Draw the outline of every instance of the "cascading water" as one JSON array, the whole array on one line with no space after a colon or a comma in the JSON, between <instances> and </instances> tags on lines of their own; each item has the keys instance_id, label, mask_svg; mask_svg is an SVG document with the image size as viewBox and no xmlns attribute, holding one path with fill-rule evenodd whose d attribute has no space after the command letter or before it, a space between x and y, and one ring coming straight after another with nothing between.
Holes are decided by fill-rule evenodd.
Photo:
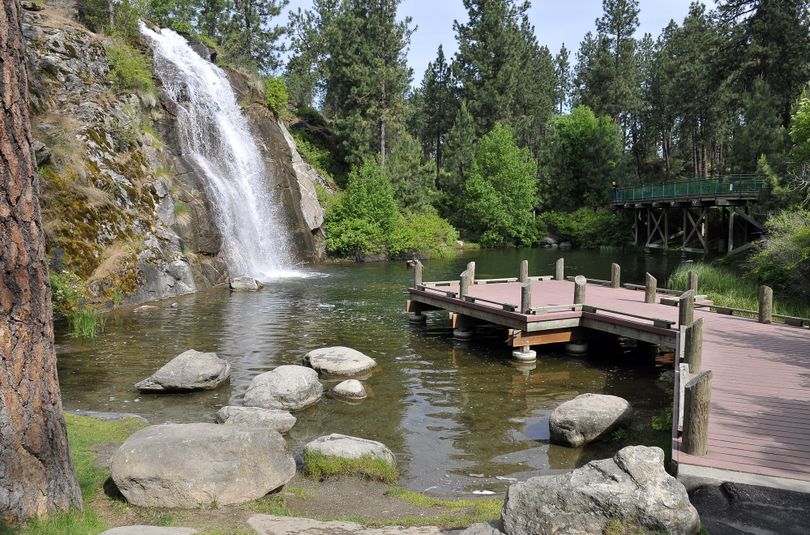
<instances>
[{"instance_id":1,"label":"cascading water","mask_svg":"<svg viewBox=\"0 0 810 535\"><path fill-rule=\"evenodd\" d=\"M198 168L205 181L205 187L214 210L218 228L222 236L223 253L232 276L247 275L263 280L293 275L287 231L279 220L278 206L272 195L265 165L225 73L215 65L199 56L182 36L168 29L155 32L141 22L140 30L153 44L155 70L168 96L177 107L176 119L179 141L184 157Z\"/></svg>"}]
</instances>

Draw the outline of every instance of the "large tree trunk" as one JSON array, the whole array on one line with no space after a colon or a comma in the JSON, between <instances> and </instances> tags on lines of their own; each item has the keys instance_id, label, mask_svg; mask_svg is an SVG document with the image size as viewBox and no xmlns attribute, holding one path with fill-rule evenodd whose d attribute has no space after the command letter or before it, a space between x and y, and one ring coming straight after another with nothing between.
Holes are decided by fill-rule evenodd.
<instances>
[{"instance_id":1,"label":"large tree trunk","mask_svg":"<svg viewBox=\"0 0 810 535\"><path fill-rule=\"evenodd\" d=\"M0 363L0 521L12 523L81 505L81 496L70 457L57 377L52 322L51 297L44 251L44 237L40 219L39 188L33 156L28 108L27 75L25 71L19 0L4 0L0 16L0 93L2 111L0 118L0 348L2 352Z\"/></svg>"}]
</instances>

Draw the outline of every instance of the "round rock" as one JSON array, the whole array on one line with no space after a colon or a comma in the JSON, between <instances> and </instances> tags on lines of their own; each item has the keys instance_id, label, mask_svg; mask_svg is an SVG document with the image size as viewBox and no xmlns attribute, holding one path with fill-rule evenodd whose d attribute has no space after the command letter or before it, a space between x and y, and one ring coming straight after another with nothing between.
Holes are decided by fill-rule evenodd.
<instances>
[{"instance_id":1,"label":"round rock","mask_svg":"<svg viewBox=\"0 0 810 535\"><path fill-rule=\"evenodd\" d=\"M243 404L249 407L259 407L268 409L299 410L317 402L323 396L323 387L318 378L317 372L310 368L294 365L283 365L271 371L260 374L253 379L244 397Z\"/></svg>"},{"instance_id":2,"label":"round rock","mask_svg":"<svg viewBox=\"0 0 810 535\"><path fill-rule=\"evenodd\" d=\"M260 289L264 286L261 282L251 277L245 276L241 276L230 279L229 284L230 289L234 291L256 291Z\"/></svg>"},{"instance_id":3,"label":"round rock","mask_svg":"<svg viewBox=\"0 0 810 535\"><path fill-rule=\"evenodd\" d=\"M148 378L135 384L136 388L141 391L152 392L175 391L209 390L217 387L228 379L230 375L230 366L228 362L220 358L214 353L205 353L194 350L188 350L174 358Z\"/></svg>"},{"instance_id":4,"label":"round rock","mask_svg":"<svg viewBox=\"0 0 810 535\"><path fill-rule=\"evenodd\" d=\"M628 422L633 412L629 403L622 398L616 396L586 393L562 404L553 410L549 422L551 442L565 446L578 447L602 437L617 427Z\"/></svg>"},{"instance_id":5,"label":"round rock","mask_svg":"<svg viewBox=\"0 0 810 535\"><path fill-rule=\"evenodd\" d=\"M396 463L395 458L391 450L381 443L376 441L339 434L329 434L331 435L322 436L308 443L304 448L304 452L319 453L324 456L329 456L347 459L356 459L367 456L384 460L392 464Z\"/></svg>"},{"instance_id":6,"label":"round rock","mask_svg":"<svg viewBox=\"0 0 810 535\"><path fill-rule=\"evenodd\" d=\"M127 501L137 506L171 508L194 508L215 503L222 505L245 502L257 499L288 482L295 475L296 465L283 437L277 432L269 429L229 426L206 423L166 424L147 427L131 435L114 454L111 463L111 477Z\"/></svg>"},{"instance_id":7,"label":"round rock","mask_svg":"<svg viewBox=\"0 0 810 535\"><path fill-rule=\"evenodd\" d=\"M366 398L367 394L363 385L360 381L353 379L343 381L332 388L331 393L337 397L357 400Z\"/></svg>"},{"instance_id":8,"label":"round rock","mask_svg":"<svg viewBox=\"0 0 810 535\"><path fill-rule=\"evenodd\" d=\"M223 406L218 412L216 416L216 422L228 425L239 425L249 427L258 427L271 429L283 434L288 432L295 424L297 419L286 410L268 409L257 407Z\"/></svg>"},{"instance_id":9,"label":"round rock","mask_svg":"<svg viewBox=\"0 0 810 535\"><path fill-rule=\"evenodd\" d=\"M360 352L348 347L338 346L318 349L309 352L303 358L303 364L312 368L319 372L330 375L343 376L349 376L361 374L374 368L378 365L375 360Z\"/></svg>"}]
</instances>

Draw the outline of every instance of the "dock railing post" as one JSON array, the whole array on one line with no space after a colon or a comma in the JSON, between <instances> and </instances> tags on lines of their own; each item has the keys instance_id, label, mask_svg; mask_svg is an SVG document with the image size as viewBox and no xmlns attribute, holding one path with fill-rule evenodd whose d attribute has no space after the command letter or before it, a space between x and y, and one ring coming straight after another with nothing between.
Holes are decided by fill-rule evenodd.
<instances>
[{"instance_id":1,"label":"dock railing post","mask_svg":"<svg viewBox=\"0 0 810 535\"><path fill-rule=\"evenodd\" d=\"M704 456L707 452L712 372L708 370L700 373L689 381L685 386L684 393L684 417L682 441L682 451L688 454L698 456Z\"/></svg>"},{"instance_id":2,"label":"dock railing post","mask_svg":"<svg viewBox=\"0 0 810 535\"><path fill-rule=\"evenodd\" d=\"M469 272L465 270L465 271L461 273L460 277L459 294L459 299L464 299L469 293L470 285L470 281Z\"/></svg>"},{"instance_id":3,"label":"dock railing post","mask_svg":"<svg viewBox=\"0 0 810 535\"><path fill-rule=\"evenodd\" d=\"M773 306L773 289L767 286L763 285L759 287L758 298L758 321L761 323L768 324L772 322Z\"/></svg>"},{"instance_id":4,"label":"dock railing post","mask_svg":"<svg viewBox=\"0 0 810 535\"><path fill-rule=\"evenodd\" d=\"M610 284L611 288L621 288L621 269L620 265L616 263L611 263L611 273Z\"/></svg>"},{"instance_id":5,"label":"dock railing post","mask_svg":"<svg viewBox=\"0 0 810 535\"><path fill-rule=\"evenodd\" d=\"M466 272L468 273L469 281L470 284L473 285L475 284L475 276L476 264L473 260L467 264L467 267Z\"/></svg>"},{"instance_id":6,"label":"dock railing post","mask_svg":"<svg viewBox=\"0 0 810 535\"><path fill-rule=\"evenodd\" d=\"M651 273L646 273L645 280L645 303L654 304L656 300L657 284L657 279L650 274Z\"/></svg>"},{"instance_id":7,"label":"dock railing post","mask_svg":"<svg viewBox=\"0 0 810 535\"><path fill-rule=\"evenodd\" d=\"M556 261L555 270L555 280L560 281L565 280L564 274L565 268L565 262L564 258L560 258Z\"/></svg>"},{"instance_id":8,"label":"dock railing post","mask_svg":"<svg viewBox=\"0 0 810 535\"><path fill-rule=\"evenodd\" d=\"M413 265L414 275L414 288L417 288L422 285L423 281L423 266L419 259L415 260Z\"/></svg>"},{"instance_id":9,"label":"dock railing post","mask_svg":"<svg viewBox=\"0 0 810 535\"><path fill-rule=\"evenodd\" d=\"M524 283L528 282L529 273L528 260L522 260L520 264L519 271L519 282Z\"/></svg>"},{"instance_id":10,"label":"dock railing post","mask_svg":"<svg viewBox=\"0 0 810 535\"><path fill-rule=\"evenodd\" d=\"M521 290L521 297L520 310L522 314L528 314L532 307L532 302L531 283L527 281L522 283Z\"/></svg>"},{"instance_id":11,"label":"dock railing post","mask_svg":"<svg viewBox=\"0 0 810 535\"><path fill-rule=\"evenodd\" d=\"M697 295L698 289L698 273L690 270L687 274L688 279L687 289L692 291Z\"/></svg>"},{"instance_id":12,"label":"dock railing post","mask_svg":"<svg viewBox=\"0 0 810 535\"><path fill-rule=\"evenodd\" d=\"M679 325L684 326L688 326L692 324L694 320L694 300L695 292L691 290L688 290L681 295L679 299Z\"/></svg>"},{"instance_id":13,"label":"dock railing post","mask_svg":"<svg viewBox=\"0 0 810 535\"><path fill-rule=\"evenodd\" d=\"M575 285L574 288L574 304L583 304L585 300L587 278L581 275L577 275L574 280Z\"/></svg>"},{"instance_id":14,"label":"dock railing post","mask_svg":"<svg viewBox=\"0 0 810 535\"><path fill-rule=\"evenodd\" d=\"M691 324L685 327L684 346L684 359L688 364L691 373L699 373L702 362L703 326L703 318L699 318Z\"/></svg>"}]
</instances>

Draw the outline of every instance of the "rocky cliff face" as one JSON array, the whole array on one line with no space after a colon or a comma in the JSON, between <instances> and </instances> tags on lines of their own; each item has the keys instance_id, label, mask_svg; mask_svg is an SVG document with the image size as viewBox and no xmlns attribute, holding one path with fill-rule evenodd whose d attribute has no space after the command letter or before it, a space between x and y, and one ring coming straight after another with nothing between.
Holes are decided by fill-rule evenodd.
<instances>
[{"instance_id":1,"label":"rocky cliff face","mask_svg":"<svg viewBox=\"0 0 810 535\"><path fill-rule=\"evenodd\" d=\"M159 92L136 94L119 91L109 78L108 39L92 33L74 21L70 2L59 0L40 7L31 5L25 16L24 32L28 45L27 61L29 72L32 119L41 179L43 217L53 269L72 271L88 282L90 298L97 302L120 301L131 304L176 296L207 288L227 280L227 268L220 257L221 238L201 179L179 153L171 107ZM234 73L231 77L240 91L257 138L272 171L270 179L282 202L300 262L313 262L322 259L322 211L314 193L318 175L301 160L284 125L266 109L246 78Z\"/></svg>"}]
</instances>

